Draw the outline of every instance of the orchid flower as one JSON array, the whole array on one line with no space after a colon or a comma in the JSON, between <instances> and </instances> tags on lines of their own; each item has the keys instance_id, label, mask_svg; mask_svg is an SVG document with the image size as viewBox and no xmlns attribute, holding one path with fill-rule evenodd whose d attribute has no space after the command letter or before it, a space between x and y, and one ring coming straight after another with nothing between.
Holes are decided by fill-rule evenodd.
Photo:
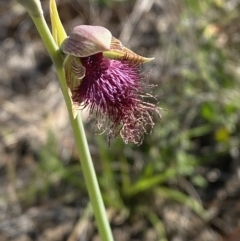
<instances>
[{"instance_id":1,"label":"orchid flower","mask_svg":"<svg viewBox=\"0 0 240 241\"><path fill-rule=\"evenodd\" d=\"M77 112L80 109L88 108L90 115L95 115L96 119L96 125L99 130L106 131L110 139L115 137L120 134L125 143L132 143L141 144L145 133L154 126L153 117L154 113L160 116L159 108L155 105L143 100L152 96L146 92L150 87L145 80L146 76L141 70L141 65L152 60L154 58L145 58L136 54L122 45L120 41L112 36L111 32L105 28L100 26L95 26L81 25L74 28L68 37L61 46L62 52L67 55L64 66L67 84L72 101L73 112Z\"/></svg>"}]
</instances>

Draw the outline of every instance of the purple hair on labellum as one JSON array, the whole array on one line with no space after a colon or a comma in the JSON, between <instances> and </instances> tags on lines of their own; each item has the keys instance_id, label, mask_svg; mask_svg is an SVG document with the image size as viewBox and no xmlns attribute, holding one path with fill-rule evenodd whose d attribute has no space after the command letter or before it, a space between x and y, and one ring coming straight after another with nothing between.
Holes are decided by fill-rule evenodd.
<instances>
[{"instance_id":1,"label":"purple hair on labellum","mask_svg":"<svg viewBox=\"0 0 240 241\"><path fill-rule=\"evenodd\" d=\"M119 133L126 143L135 143L139 144L142 142L144 135L147 131L147 126L153 127L154 123L152 117L154 113L159 114L159 108L153 104L143 101L144 97L149 97L146 93L149 87L144 81L145 77L140 69L141 63L146 59L121 46L119 41L114 39L113 45L116 53L122 57L106 58L103 51L96 53L95 49L99 47L94 46L94 53L88 56L79 54L75 54L75 58L77 58L81 67L81 79L81 83L72 90L72 101L81 108L89 108L91 114L95 114L97 121L97 127L102 130L106 130L110 138L116 137ZM74 46L65 44L65 53L71 52L67 50L69 49L73 52ZM73 70L77 73L77 65L73 65Z\"/></svg>"}]
</instances>

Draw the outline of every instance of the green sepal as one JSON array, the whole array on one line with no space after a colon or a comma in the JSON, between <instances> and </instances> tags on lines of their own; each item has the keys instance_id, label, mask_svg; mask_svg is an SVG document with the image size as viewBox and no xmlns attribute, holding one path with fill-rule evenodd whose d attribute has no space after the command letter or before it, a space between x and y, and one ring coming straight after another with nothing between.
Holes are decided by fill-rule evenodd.
<instances>
[{"instance_id":1,"label":"green sepal","mask_svg":"<svg viewBox=\"0 0 240 241\"><path fill-rule=\"evenodd\" d=\"M67 55L64 61L64 68L65 76L67 83L68 93L70 97L72 106L72 112L74 119L76 118L79 110L79 104L76 103L71 100L75 98L74 97L76 88L81 84L82 78L83 78L85 74L85 70L80 61L79 58L77 58L73 56Z\"/></svg>"},{"instance_id":2,"label":"green sepal","mask_svg":"<svg viewBox=\"0 0 240 241\"><path fill-rule=\"evenodd\" d=\"M103 52L103 56L110 59L119 60L123 60L123 59L130 62L142 63L146 63L151 61L154 60L154 56L153 58L147 58L139 55L133 52L126 48L124 48L124 51L120 50L115 50L105 51Z\"/></svg>"},{"instance_id":3,"label":"green sepal","mask_svg":"<svg viewBox=\"0 0 240 241\"><path fill-rule=\"evenodd\" d=\"M50 14L52 29L52 34L55 41L58 46L60 46L62 43L67 37L67 35L59 17L59 16L55 0L50 0Z\"/></svg>"}]
</instances>

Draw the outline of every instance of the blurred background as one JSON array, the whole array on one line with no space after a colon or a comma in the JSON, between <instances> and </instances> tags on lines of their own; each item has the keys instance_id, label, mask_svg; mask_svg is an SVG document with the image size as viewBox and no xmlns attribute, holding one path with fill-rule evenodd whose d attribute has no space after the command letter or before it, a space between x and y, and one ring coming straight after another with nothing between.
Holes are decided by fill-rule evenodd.
<instances>
[{"instance_id":1,"label":"blurred background","mask_svg":"<svg viewBox=\"0 0 240 241\"><path fill-rule=\"evenodd\" d=\"M158 98L158 104L162 109L162 121L157 120L152 133L146 136L141 146L127 145L119 138L108 144L106 134L96 135L91 121L85 112L83 116L90 148L114 235L116 241L217 241L221 240L236 241L240 240L239 230L240 226L240 69L240 0L88 0L62 0L57 2L61 19L68 34L74 26L82 24L101 25L107 28L129 48L141 55L149 57L155 56L155 60L143 67L148 73L148 82L158 86L152 90L152 94ZM0 5L0 176L0 241L66 241L99 240L81 169L77 155L67 113L54 69L38 34L30 18L24 9L13 0L1 0ZM49 0L43 0L42 4L46 18L49 24Z\"/></svg>"}]
</instances>

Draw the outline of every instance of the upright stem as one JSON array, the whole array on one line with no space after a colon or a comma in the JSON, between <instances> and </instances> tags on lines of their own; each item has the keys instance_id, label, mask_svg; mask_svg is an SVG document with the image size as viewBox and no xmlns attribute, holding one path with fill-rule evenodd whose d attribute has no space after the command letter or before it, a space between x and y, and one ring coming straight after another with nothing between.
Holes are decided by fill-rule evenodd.
<instances>
[{"instance_id":1,"label":"upright stem","mask_svg":"<svg viewBox=\"0 0 240 241\"><path fill-rule=\"evenodd\" d=\"M107 217L103 201L97 180L96 174L94 168L89 150L88 144L86 138L82 121L80 115L74 119L72 112L71 100L68 93L64 71L63 66L63 59L47 25L43 15L38 16L30 14L38 30L47 49L49 54L52 59L57 72L58 78L59 78L62 91L67 107L76 143L76 145L80 159L85 180L96 220L98 228L102 241L113 241L113 237Z\"/></svg>"}]
</instances>

